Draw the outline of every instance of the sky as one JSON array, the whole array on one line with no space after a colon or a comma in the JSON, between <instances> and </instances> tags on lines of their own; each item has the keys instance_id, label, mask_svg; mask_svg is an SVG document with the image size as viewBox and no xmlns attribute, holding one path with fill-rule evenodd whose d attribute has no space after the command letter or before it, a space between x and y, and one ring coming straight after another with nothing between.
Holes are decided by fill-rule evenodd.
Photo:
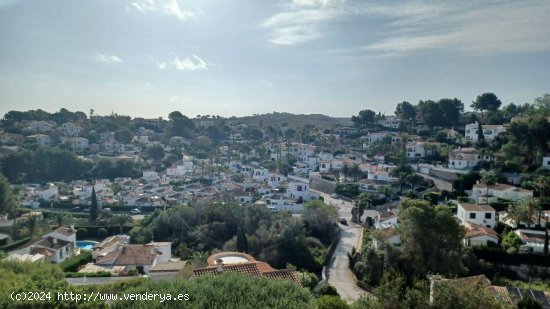
<instances>
[{"instance_id":1,"label":"sky","mask_svg":"<svg viewBox=\"0 0 550 309\"><path fill-rule=\"evenodd\" d=\"M392 115L398 102L457 97L467 106L481 93L493 92L505 103L523 104L550 91L550 0L501 1L353 0L52 0L45 1L0 0L0 115L12 110L42 109L51 112L64 108L99 114L115 113L137 117L165 117L175 109L190 117L201 115L242 116L276 111L303 114L319 113L339 117L349 117L364 108Z\"/></svg>"}]
</instances>

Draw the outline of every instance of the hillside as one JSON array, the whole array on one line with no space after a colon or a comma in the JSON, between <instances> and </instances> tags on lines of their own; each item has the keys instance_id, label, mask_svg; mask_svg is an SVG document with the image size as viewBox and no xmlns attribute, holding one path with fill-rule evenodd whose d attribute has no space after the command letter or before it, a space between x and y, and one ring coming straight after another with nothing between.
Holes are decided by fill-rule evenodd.
<instances>
[{"instance_id":1,"label":"hillside","mask_svg":"<svg viewBox=\"0 0 550 309\"><path fill-rule=\"evenodd\" d=\"M274 127L281 126L286 123L290 127L296 128L297 127L301 127L305 125L313 125L321 129L330 128L337 125L346 126L352 125L351 118L337 118L319 114L311 114L307 115L303 114L277 113L266 114L231 118L231 120L235 120L248 125L274 126Z\"/></svg>"}]
</instances>

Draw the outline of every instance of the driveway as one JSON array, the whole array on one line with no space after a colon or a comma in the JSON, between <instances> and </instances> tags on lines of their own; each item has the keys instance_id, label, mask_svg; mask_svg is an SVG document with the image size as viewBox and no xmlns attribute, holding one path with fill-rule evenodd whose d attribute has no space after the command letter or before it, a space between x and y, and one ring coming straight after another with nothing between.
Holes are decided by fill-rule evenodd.
<instances>
[{"instance_id":1,"label":"driveway","mask_svg":"<svg viewBox=\"0 0 550 309\"><path fill-rule=\"evenodd\" d=\"M353 206L351 202L346 202L339 199L332 199L329 195L317 191L320 195L324 197L324 201L329 204L334 205L339 209L339 216L347 219L350 225L339 225L342 230L340 239L327 269L327 273L328 281L331 286L335 287L342 299L348 303L351 303L359 299L362 294L366 294L367 292L358 287L355 282L355 278L352 272L349 268L349 261L347 256L347 252L351 252L353 247L360 251L362 240L362 232L363 228L351 222L351 210Z\"/></svg>"},{"instance_id":2,"label":"driveway","mask_svg":"<svg viewBox=\"0 0 550 309\"><path fill-rule=\"evenodd\" d=\"M451 182L444 181L442 180L428 175L417 173L417 175L419 175L426 179L431 180L433 181L436 188L440 190L446 190L450 192L452 192L453 191L452 184Z\"/></svg>"}]
</instances>

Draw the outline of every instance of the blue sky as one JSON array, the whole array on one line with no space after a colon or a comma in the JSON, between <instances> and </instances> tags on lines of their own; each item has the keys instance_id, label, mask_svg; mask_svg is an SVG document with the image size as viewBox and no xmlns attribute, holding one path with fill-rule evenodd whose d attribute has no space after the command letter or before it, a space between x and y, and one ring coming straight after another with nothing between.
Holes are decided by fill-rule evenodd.
<instances>
[{"instance_id":1,"label":"blue sky","mask_svg":"<svg viewBox=\"0 0 550 309\"><path fill-rule=\"evenodd\" d=\"M187 115L246 115L269 112L314 113L348 117L365 108L392 114L398 101L457 97L468 105L481 92L495 92L504 103L525 103L550 91L550 1L453 1L261 0L214 1L210 0L50 0L46 1L0 0L0 115L12 109L24 110L41 108L48 111L55 111L62 107L88 112L92 108L99 114L117 113L135 116L157 117L178 110Z\"/></svg>"}]
</instances>

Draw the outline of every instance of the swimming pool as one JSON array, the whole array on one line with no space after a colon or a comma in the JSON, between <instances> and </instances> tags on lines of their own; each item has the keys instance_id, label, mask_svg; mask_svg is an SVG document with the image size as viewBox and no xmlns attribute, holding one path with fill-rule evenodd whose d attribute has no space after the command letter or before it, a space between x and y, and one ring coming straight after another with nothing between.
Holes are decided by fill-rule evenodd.
<instances>
[{"instance_id":1,"label":"swimming pool","mask_svg":"<svg viewBox=\"0 0 550 309\"><path fill-rule=\"evenodd\" d=\"M76 246L80 248L80 249L87 250L92 250L93 246L94 246L98 243L94 241L76 241Z\"/></svg>"}]
</instances>

